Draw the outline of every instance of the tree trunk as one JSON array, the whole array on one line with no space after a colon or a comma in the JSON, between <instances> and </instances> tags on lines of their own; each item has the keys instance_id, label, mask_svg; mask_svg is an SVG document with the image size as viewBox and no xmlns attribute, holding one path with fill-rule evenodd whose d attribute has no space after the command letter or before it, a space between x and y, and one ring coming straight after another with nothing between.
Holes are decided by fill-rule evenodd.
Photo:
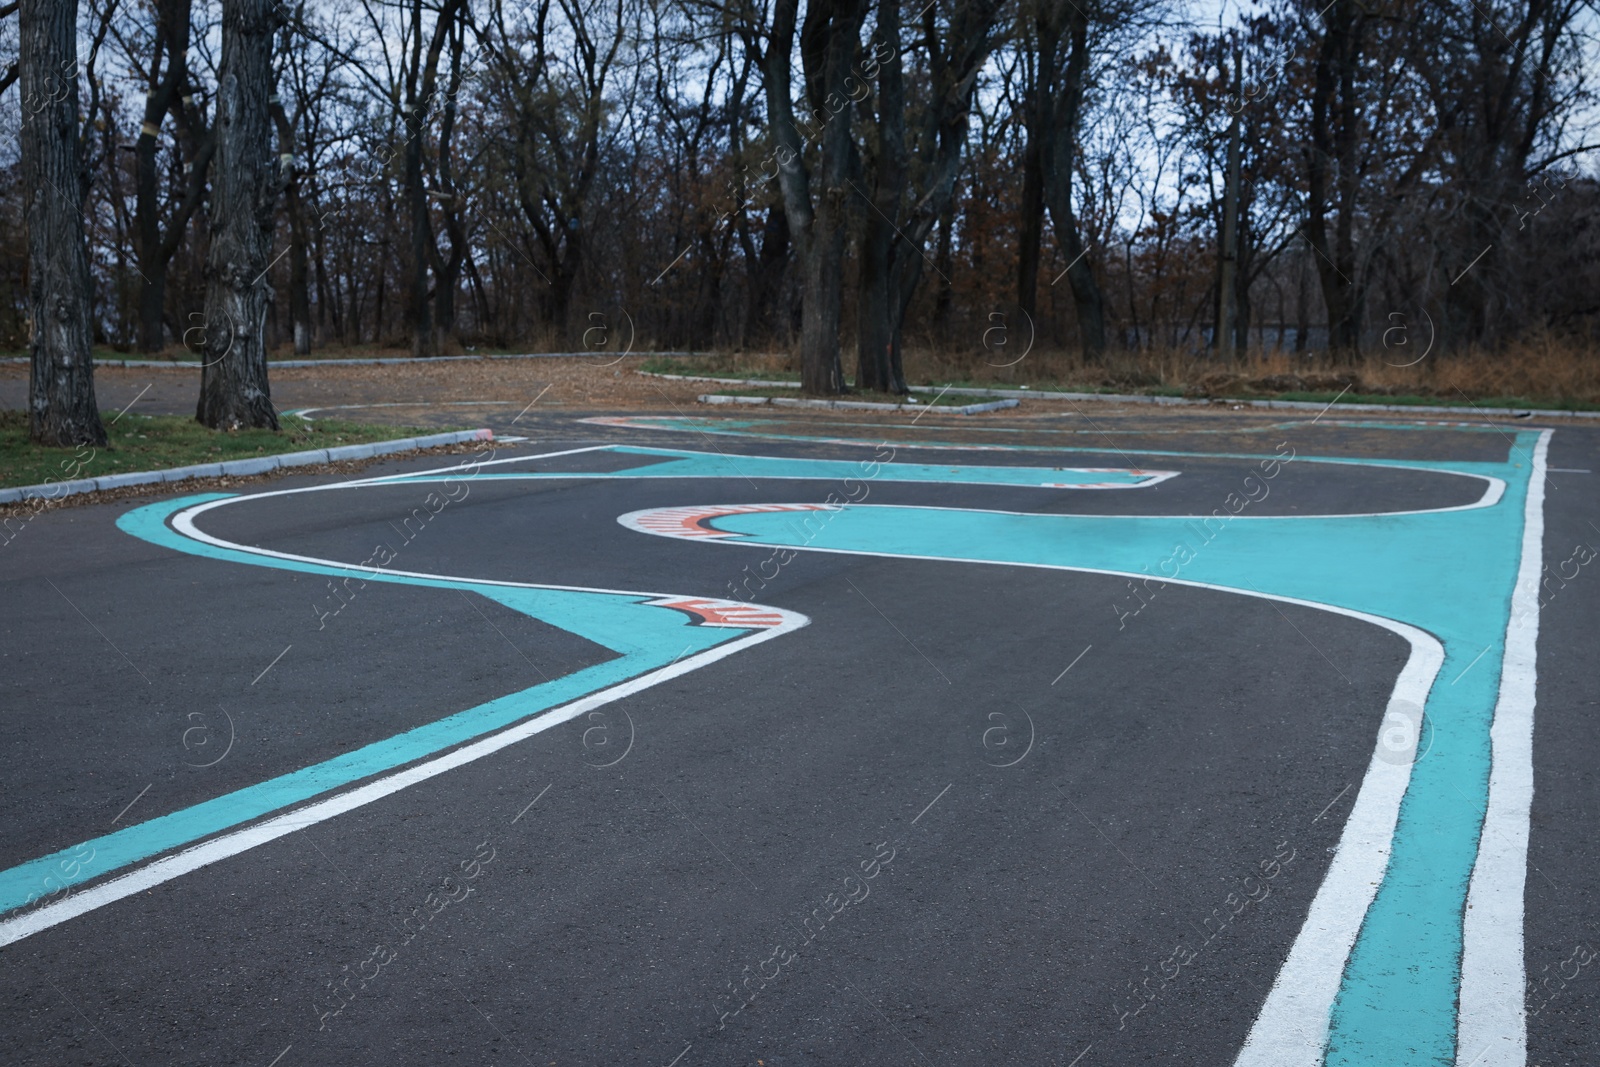
<instances>
[{"instance_id":1,"label":"tree trunk","mask_svg":"<svg viewBox=\"0 0 1600 1067\"><path fill-rule=\"evenodd\" d=\"M309 239L293 125L283 104L275 95L269 111L278 131L280 161L283 165L285 207L290 229L289 264L289 309L291 324L293 352L296 356L306 356L312 353L312 335L309 257Z\"/></svg>"},{"instance_id":2,"label":"tree trunk","mask_svg":"<svg viewBox=\"0 0 1600 1067\"><path fill-rule=\"evenodd\" d=\"M1045 158L1043 193L1062 252L1069 259L1066 273L1073 295L1083 356L1088 361L1097 361L1106 348L1103 299L1089 261L1088 250L1081 237L1072 202L1073 175L1086 80L1089 72L1088 17L1071 0L1061 0L1048 6L1048 22L1041 18L1041 64L1044 60L1044 41L1050 41L1050 66L1054 66L1055 41L1059 41L1064 29L1058 20L1064 19L1068 50L1059 85L1047 80L1042 69L1040 79L1051 94L1053 117L1048 153Z\"/></svg>"},{"instance_id":3,"label":"tree trunk","mask_svg":"<svg viewBox=\"0 0 1600 1067\"><path fill-rule=\"evenodd\" d=\"M404 152L404 177L405 197L410 219L410 251L404 313L411 337L411 354L413 358L428 358L437 354L431 311L428 296L430 251L433 241L422 173L422 108L420 103L408 113L407 140Z\"/></svg>"},{"instance_id":4,"label":"tree trunk","mask_svg":"<svg viewBox=\"0 0 1600 1067\"><path fill-rule=\"evenodd\" d=\"M837 189L824 189L819 198L806 248L804 279L805 289L801 335L801 389L807 394L823 396L839 395L844 390L839 336L842 308L842 270L845 241L843 193Z\"/></svg>"},{"instance_id":5,"label":"tree trunk","mask_svg":"<svg viewBox=\"0 0 1600 1067\"><path fill-rule=\"evenodd\" d=\"M864 213L860 249L857 313L857 388L889 393L908 392L892 365L898 330L899 303L894 284L896 257L908 250L896 247L902 200L908 178L905 139L905 96L900 41L899 0L881 0L875 39L880 36L891 55L880 65L877 103L875 179L871 194L870 209Z\"/></svg>"},{"instance_id":6,"label":"tree trunk","mask_svg":"<svg viewBox=\"0 0 1600 1067\"><path fill-rule=\"evenodd\" d=\"M169 225L172 234L165 240L162 233L156 157L160 127L187 84L187 49L191 19L190 0L162 0L156 6L157 29L140 132L135 144L135 256L140 278L138 348L143 353L157 353L165 346L164 305L167 266L180 243L175 239L187 225L193 207L181 206ZM165 74L159 73L164 60Z\"/></svg>"},{"instance_id":7,"label":"tree trunk","mask_svg":"<svg viewBox=\"0 0 1600 1067\"><path fill-rule=\"evenodd\" d=\"M23 106L21 138L22 181L29 253L29 310L32 334L29 409L30 440L47 446L104 445L107 439L94 394L91 343L91 287L82 206L84 197L79 144L77 66L77 0L21 0L19 36L19 88Z\"/></svg>"},{"instance_id":8,"label":"tree trunk","mask_svg":"<svg viewBox=\"0 0 1600 1067\"><path fill-rule=\"evenodd\" d=\"M289 308L292 327L293 352L297 356L309 356L312 352L312 334L309 260L303 201L297 183L288 186L287 195L287 211L291 232L289 256L290 273L289 286Z\"/></svg>"},{"instance_id":9,"label":"tree trunk","mask_svg":"<svg viewBox=\"0 0 1600 1067\"><path fill-rule=\"evenodd\" d=\"M272 144L269 100L273 91L272 45L281 10L271 0L224 0L222 11L222 55L217 89L215 173L210 215L211 243L206 261L205 358L196 419L213 430L279 426L270 397L266 361L265 322L269 297L267 277L275 200L282 182Z\"/></svg>"},{"instance_id":10,"label":"tree trunk","mask_svg":"<svg viewBox=\"0 0 1600 1067\"><path fill-rule=\"evenodd\" d=\"M1358 352L1360 298L1355 279L1354 222L1358 122L1355 77L1360 58L1359 34L1348 2L1335 0L1324 15L1327 28L1317 50L1311 106L1311 147L1307 177L1307 239L1316 254L1316 267L1326 313L1329 352L1353 359ZM1328 232L1330 209L1337 212L1332 238Z\"/></svg>"},{"instance_id":11,"label":"tree trunk","mask_svg":"<svg viewBox=\"0 0 1600 1067\"><path fill-rule=\"evenodd\" d=\"M1213 344L1220 359L1230 363L1237 359L1240 348L1237 344L1236 330L1238 321L1239 235L1241 164L1241 115L1236 111L1231 120L1228 136L1217 284L1218 301ZM1236 47L1233 58L1234 68L1233 90L1235 99L1242 99L1242 56Z\"/></svg>"},{"instance_id":12,"label":"tree trunk","mask_svg":"<svg viewBox=\"0 0 1600 1067\"><path fill-rule=\"evenodd\" d=\"M802 56L809 46L820 45L825 49L819 69L807 64L808 99L814 111L828 115L823 132L817 203L807 242L806 294L801 339L801 378L803 392L818 395L839 395L844 388L840 348L843 268L849 166L853 155L852 117L853 99L845 87L859 49L859 31L866 12L865 0L811 0L802 37Z\"/></svg>"},{"instance_id":13,"label":"tree trunk","mask_svg":"<svg viewBox=\"0 0 1600 1067\"><path fill-rule=\"evenodd\" d=\"M1030 72L1024 68L1023 102L1022 106L1025 143L1022 158L1022 195L1018 225L1018 279L1017 302L1020 309L1030 317L1036 316L1044 214L1044 160L1049 135L1048 112L1040 99L1039 82L1043 75L1037 61Z\"/></svg>"},{"instance_id":14,"label":"tree trunk","mask_svg":"<svg viewBox=\"0 0 1600 1067\"><path fill-rule=\"evenodd\" d=\"M759 254L745 257L749 265L747 278L748 302L744 323L743 345L748 348L773 336L776 320L772 313L774 304L782 289L783 278L788 262L790 246L790 235L787 217L780 202L769 208L762 231Z\"/></svg>"},{"instance_id":15,"label":"tree trunk","mask_svg":"<svg viewBox=\"0 0 1600 1067\"><path fill-rule=\"evenodd\" d=\"M953 270L952 237L954 222L954 196L939 215L939 235L937 240L935 266L940 276L940 281L935 301L933 324L936 333L947 335L950 325L953 291L953 284L950 277Z\"/></svg>"}]
</instances>

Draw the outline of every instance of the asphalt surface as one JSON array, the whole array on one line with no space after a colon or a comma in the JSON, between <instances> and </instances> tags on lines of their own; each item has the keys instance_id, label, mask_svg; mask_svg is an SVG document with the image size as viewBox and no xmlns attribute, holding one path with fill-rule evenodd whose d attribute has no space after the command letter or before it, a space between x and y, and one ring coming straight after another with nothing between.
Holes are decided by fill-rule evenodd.
<instances>
[{"instance_id":1,"label":"asphalt surface","mask_svg":"<svg viewBox=\"0 0 1600 1067\"><path fill-rule=\"evenodd\" d=\"M1 1061L19 1064L764 1064L1232 1064L1329 869L1408 645L1350 616L1174 584L1124 626L1111 606L1127 595L1123 576L802 552L761 589L758 601L808 616L810 625L658 684L451 771L0 946ZM167 815L615 657L614 651L470 592L371 582L335 602L324 576L189 555L128 535L115 522L150 499L47 509L0 549L5 767L0 869ZM1283 440L1304 455L1505 462L1512 429L1446 424L1424 429L1246 414L1125 414L1052 420L746 419L678 431L508 410L486 424L531 439L496 450L497 460L611 443L741 456L863 460L892 440L898 463L1154 469L1180 473L1148 488L1102 491L883 481L871 504L1062 514L1176 515L1206 512ZM1600 960L1578 966L1597 930L1596 736L1600 563L1572 566L1577 546L1600 546L1600 432L1552 422L1543 555L1553 572L1541 609L1526 921L1528 1064L1600 1063ZM767 550L642 535L616 523L623 512L688 505L823 501L838 480L602 478L656 459L590 451L512 467L568 477L480 482L403 545L397 568L480 580L720 596ZM275 552L359 564L421 504L429 485L400 481L368 489L271 496L218 510L198 523L208 535ZM1464 507L1483 495L1482 483L1433 471L1306 463L1287 466L1257 513L1287 517ZM1137 994L1184 948L1191 962L1152 999ZM340 480L300 476L265 481L245 494ZM362 477L441 466L437 459L382 463ZM1271 866L1269 894L1237 904Z\"/></svg>"}]
</instances>

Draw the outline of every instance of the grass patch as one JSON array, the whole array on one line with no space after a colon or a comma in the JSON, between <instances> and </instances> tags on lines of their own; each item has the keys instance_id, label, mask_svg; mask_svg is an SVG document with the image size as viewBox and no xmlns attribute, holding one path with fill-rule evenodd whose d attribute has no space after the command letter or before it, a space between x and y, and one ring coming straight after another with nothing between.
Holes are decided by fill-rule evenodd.
<instances>
[{"instance_id":1,"label":"grass patch","mask_svg":"<svg viewBox=\"0 0 1600 1067\"><path fill-rule=\"evenodd\" d=\"M186 417L125 415L112 424L107 417L108 447L46 448L29 442L27 412L0 410L0 488L226 461L292 452L383 441L439 431L328 420L309 421L295 416L279 416L283 431L245 430L224 433L213 431Z\"/></svg>"},{"instance_id":2,"label":"grass patch","mask_svg":"<svg viewBox=\"0 0 1600 1067\"><path fill-rule=\"evenodd\" d=\"M907 346L904 373L914 387L1015 390L1180 397L1221 400L1292 400L1326 404L1338 398L1339 406L1377 405L1503 408L1551 411L1600 411L1600 354L1581 346L1547 339L1531 341L1496 352L1473 350L1403 368L1386 361L1381 351L1350 362L1310 353L1253 352L1235 364L1223 364L1203 353L1160 350L1107 353L1103 359L1089 363L1070 350L1037 350L1011 366L995 368L978 354L946 348ZM720 353L700 357L644 360L639 369L657 373L775 381L798 381L796 357L782 351L767 353Z\"/></svg>"}]
</instances>

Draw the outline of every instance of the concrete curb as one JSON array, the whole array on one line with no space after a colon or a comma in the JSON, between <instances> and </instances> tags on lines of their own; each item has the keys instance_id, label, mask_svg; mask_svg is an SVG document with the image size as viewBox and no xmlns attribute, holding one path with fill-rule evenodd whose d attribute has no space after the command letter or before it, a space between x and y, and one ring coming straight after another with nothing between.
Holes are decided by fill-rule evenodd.
<instances>
[{"instance_id":1,"label":"concrete curb","mask_svg":"<svg viewBox=\"0 0 1600 1067\"><path fill-rule=\"evenodd\" d=\"M160 470L124 473L95 478L0 489L0 504L40 498L54 500L66 496L102 490L161 482L175 482L191 478L258 475L276 469L374 457L385 454L493 438L492 430L484 429L458 431L387 441L258 457Z\"/></svg>"},{"instance_id":2,"label":"concrete curb","mask_svg":"<svg viewBox=\"0 0 1600 1067\"><path fill-rule=\"evenodd\" d=\"M910 411L968 415L1018 406L1019 401L1015 399L1003 399L985 403L953 407L936 407L932 405L904 404L777 397L752 397L715 394L703 394L696 397L699 402L711 404L742 404L831 409L889 411Z\"/></svg>"},{"instance_id":3,"label":"concrete curb","mask_svg":"<svg viewBox=\"0 0 1600 1067\"><path fill-rule=\"evenodd\" d=\"M595 358L608 354L592 352L563 352L553 353L497 354L426 358L396 357L382 357L339 359L310 359L268 360L267 368L328 367L361 365L428 364L458 361L535 359L544 358ZM114 360L95 359L95 367L149 368L164 369L202 369L199 361L140 360ZM625 353L617 359L630 355L638 357L686 357L706 355L694 352L643 352L639 353ZM0 362L12 364L29 364L29 357L7 357Z\"/></svg>"},{"instance_id":4,"label":"concrete curb","mask_svg":"<svg viewBox=\"0 0 1600 1067\"><path fill-rule=\"evenodd\" d=\"M992 389L983 387L961 387L961 394L1022 399L1030 398L1184 406L1238 405L1250 408L1325 411L1334 405L1313 401L1266 400L1221 397L1211 398L1168 397L1137 394L1115 394ZM1492 415L1511 417L1541 417L1600 418L1600 411L1578 411L1536 408L1492 408L1477 406L1429 406L1348 402L1339 409L1346 413L1369 412ZM667 374L636 370L637 374L668 380L718 383L728 386L799 388L799 383L758 379L735 379ZM937 393L944 387L926 386L910 386L911 391L919 393Z\"/></svg>"}]
</instances>

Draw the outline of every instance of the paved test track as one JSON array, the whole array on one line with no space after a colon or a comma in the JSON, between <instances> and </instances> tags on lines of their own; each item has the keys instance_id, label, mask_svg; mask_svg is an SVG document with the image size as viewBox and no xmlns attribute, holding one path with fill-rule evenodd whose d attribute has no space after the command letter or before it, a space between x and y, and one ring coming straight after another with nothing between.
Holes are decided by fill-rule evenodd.
<instances>
[{"instance_id":1,"label":"paved test track","mask_svg":"<svg viewBox=\"0 0 1600 1067\"><path fill-rule=\"evenodd\" d=\"M10 721L0 893L21 892L0 924L0 998L19 1062L328 1063L1014 1063L1592 1063L1594 899L1593 567L1572 563L1575 545L1596 545L1593 431L1560 429L1549 440L1549 476L1529 482L1542 435L1530 430L1270 420L1101 420L1079 437L1024 422L954 430L780 420L634 419L608 426L543 415L513 428L538 439L454 479L471 490L439 507L444 482L415 479L214 504L193 531L243 548L203 547L166 526L178 503L100 505L46 512L5 547L7 706ZM1516 816L1480 836L1494 708L1530 485L1543 486L1543 561L1576 577L1546 584L1539 620L1533 811L1520 967L1504 935L1518 923L1463 924L1468 875L1486 863L1477 904L1494 913L1493 865ZM1209 515L1277 455L1269 490L1197 547L1179 577L1218 586L1230 577L1309 601L1390 597L1447 646L1419 738L1395 699L1416 642L1351 615L1172 581L1137 594L1121 574L1038 568L1041 563L1134 573L1163 559L1175 515ZM697 627L686 610L590 593L530 594L490 582L749 598L799 629ZM468 739L653 670L671 677L541 730L428 777L429 753L475 754ZM1364 854L1381 861L1344 967L1305 932ZM1397 846L1353 838L1353 812L1399 786ZM751 504L820 504L830 492L859 502L839 512L750 511ZM384 575L342 582L382 542L394 552ZM702 504L744 508L692 525L670 510ZM1037 488L1040 478L1141 484L1118 489ZM1470 472L1315 462L1332 455ZM1494 991L1513 969L1527 1015ZM752 621L736 609L698 604L707 621ZM1331 979L1319 1021L1305 992ZM1306 516L1436 511L1336 522ZM1178 473L1073 475L1071 467ZM1449 646L1497 630L1489 649ZM390 793L386 767L417 780ZM180 851L205 838L219 859ZM431 586L399 572L462 578Z\"/></svg>"}]
</instances>

